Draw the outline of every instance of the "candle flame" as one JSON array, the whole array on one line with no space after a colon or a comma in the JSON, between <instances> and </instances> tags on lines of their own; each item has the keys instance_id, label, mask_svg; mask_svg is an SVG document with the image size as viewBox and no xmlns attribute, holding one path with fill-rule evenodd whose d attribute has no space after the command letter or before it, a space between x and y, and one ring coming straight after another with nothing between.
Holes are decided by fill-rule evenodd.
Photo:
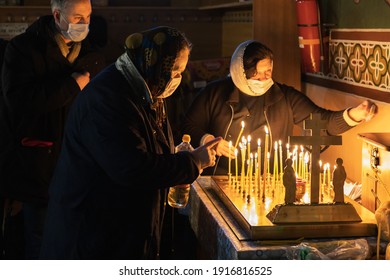
<instances>
[{"instance_id":1,"label":"candle flame","mask_svg":"<svg viewBox=\"0 0 390 280\"><path fill-rule=\"evenodd\" d=\"M304 156L304 160L306 164L307 163L309 162L309 154L306 152Z\"/></svg>"},{"instance_id":2,"label":"candle flame","mask_svg":"<svg viewBox=\"0 0 390 280\"><path fill-rule=\"evenodd\" d=\"M257 141L258 145L259 147L261 144L261 139L259 137Z\"/></svg>"},{"instance_id":3,"label":"candle flame","mask_svg":"<svg viewBox=\"0 0 390 280\"><path fill-rule=\"evenodd\" d=\"M243 130L245 126L245 122L243 121L242 120L241 125L241 126Z\"/></svg>"},{"instance_id":4,"label":"candle flame","mask_svg":"<svg viewBox=\"0 0 390 280\"><path fill-rule=\"evenodd\" d=\"M268 131L268 127L266 126L263 128L265 129L265 133L268 134L269 132Z\"/></svg>"}]
</instances>

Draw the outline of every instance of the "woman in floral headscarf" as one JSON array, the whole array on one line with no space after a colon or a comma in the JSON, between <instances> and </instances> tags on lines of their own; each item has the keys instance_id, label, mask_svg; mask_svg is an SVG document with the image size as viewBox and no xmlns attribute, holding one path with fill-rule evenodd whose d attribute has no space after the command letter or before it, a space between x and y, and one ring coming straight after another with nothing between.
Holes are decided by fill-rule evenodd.
<instances>
[{"instance_id":1,"label":"woman in floral headscarf","mask_svg":"<svg viewBox=\"0 0 390 280\"><path fill-rule=\"evenodd\" d=\"M215 152L212 148L218 143L219 139L192 152L184 152L173 154L174 148L171 130L164 111L164 98L172 94L179 84L191 50L191 44L178 30L168 27L158 27L153 29L130 35L125 42L126 52L118 58L116 62L100 73L83 91L76 100L70 113L65 131L63 148L50 189L50 199L41 258L46 259L133 259L158 258L162 224L165 206L166 189L174 185L193 182L199 175L202 169L215 164Z\"/></svg>"}]
</instances>

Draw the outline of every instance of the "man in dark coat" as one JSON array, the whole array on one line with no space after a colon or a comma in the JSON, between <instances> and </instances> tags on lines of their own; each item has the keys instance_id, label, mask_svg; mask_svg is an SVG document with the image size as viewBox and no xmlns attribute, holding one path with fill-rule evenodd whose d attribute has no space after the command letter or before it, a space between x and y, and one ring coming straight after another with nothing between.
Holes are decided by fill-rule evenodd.
<instances>
[{"instance_id":1,"label":"man in dark coat","mask_svg":"<svg viewBox=\"0 0 390 280\"><path fill-rule=\"evenodd\" d=\"M52 0L51 5L53 15L41 17L28 28L24 33L13 38L7 46L4 60L2 78L2 86L7 115L9 119L15 143L15 152L13 159L19 159L2 172L7 175L7 187L4 192L8 198L23 202L23 212L25 220L26 258L36 259L39 255L41 235L47 207L48 197L48 188L60 151L64 126L70 106L75 98L95 74L104 67L104 58L89 44L89 38L85 39L88 33L92 9L90 0Z\"/></svg>"}]
</instances>

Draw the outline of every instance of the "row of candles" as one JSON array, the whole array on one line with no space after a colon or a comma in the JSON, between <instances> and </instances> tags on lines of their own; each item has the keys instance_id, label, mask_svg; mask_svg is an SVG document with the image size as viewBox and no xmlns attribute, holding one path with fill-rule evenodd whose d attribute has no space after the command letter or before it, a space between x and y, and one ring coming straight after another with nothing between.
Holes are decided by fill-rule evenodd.
<instances>
[{"instance_id":1,"label":"row of candles","mask_svg":"<svg viewBox=\"0 0 390 280\"><path fill-rule=\"evenodd\" d=\"M283 153L283 149L281 140L274 142L273 149L274 150L272 175L271 177L270 160L271 156L269 138L268 128L265 126L264 155L262 155L261 143L261 139L257 139L257 152L253 153L251 151L252 140L250 134L246 137L241 135L245 126L242 122L242 127L234 147L235 158L234 159L234 167L232 163L233 159L229 156L228 165L228 176L229 184L234 183L244 188L246 184L249 189L252 184L263 188L262 193L265 194L266 185L273 189L282 184L282 179L284 168ZM291 152L288 142L286 145L287 158L291 158L293 163L292 166L296 173L296 177L305 180L310 186L310 161L311 163L310 153L304 151L303 146L300 146L300 152L297 144ZM324 188L328 187L328 193L331 184L330 163L325 163L322 169L322 161L319 162L321 171L320 178L320 185ZM238 165L240 159L241 161L241 169L239 174ZM229 143L229 150L233 147L231 140ZM263 170L261 170L261 160L263 157ZM238 157L239 151L241 159ZM234 169L234 175L232 172L233 167Z\"/></svg>"}]
</instances>

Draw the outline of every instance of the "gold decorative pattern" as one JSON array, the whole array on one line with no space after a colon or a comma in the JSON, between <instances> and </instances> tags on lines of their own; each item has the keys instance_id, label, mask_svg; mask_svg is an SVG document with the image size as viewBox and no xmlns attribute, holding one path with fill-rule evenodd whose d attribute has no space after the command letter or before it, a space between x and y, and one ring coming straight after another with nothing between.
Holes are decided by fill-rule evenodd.
<instances>
[{"instance_id":1,"label":"gold decorative pattern","mask_svg":"<svg viewBox=\"0 0 390 280\"><path fill-rule=\"evenodd\" d=\"M384 29L375 30L357 29L331 30L329 44L329 72L322 74L328 78L356 86L377 90L384 92L390 92L390 30Z\"/></svg>"}]
</instances>

